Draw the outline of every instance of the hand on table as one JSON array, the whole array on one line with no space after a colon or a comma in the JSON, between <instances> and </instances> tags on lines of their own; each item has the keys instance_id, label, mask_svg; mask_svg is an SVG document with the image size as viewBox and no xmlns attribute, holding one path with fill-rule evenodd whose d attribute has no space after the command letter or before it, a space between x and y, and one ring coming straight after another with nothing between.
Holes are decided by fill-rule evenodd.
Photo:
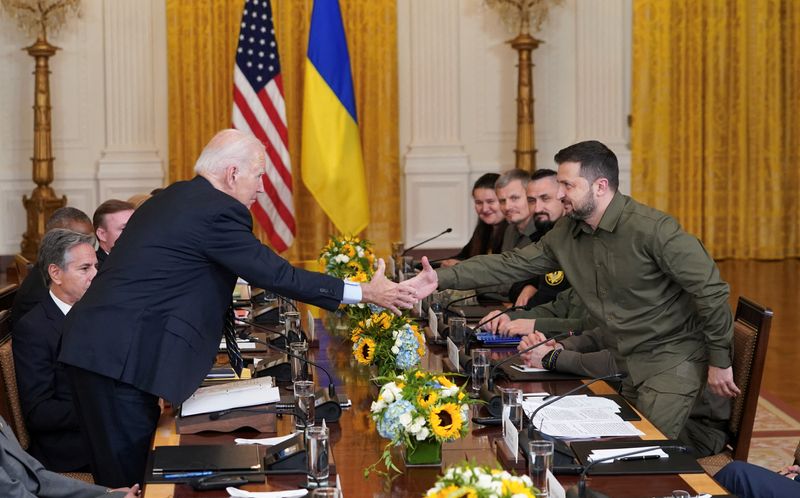
<instances>
[{"instance_id":1,"label":"hand on table","mask_svg":"<svg viewBox=\"0 0 800 498\"><path fill-rule=\"evenodd\" d=\"M561 348L560 344L556 343L553 339L528 352L521 355L526 365L535 368L542 368L541 360L548 352L556 348ZM518 346L518 350L521 351L525 349L547 340L547 338L540 332L534 332L524 336Z\"/></svg>"},{"instance_id":2,"label":"hand on table","mask_svg":"<svg viewBox=\"0 0 800 498\"><path fill-rule=\"evenodd\" d=\"M510 319L507 314L501 314L503 310L493 310L481 319L479 323L483 324L481 328L492 333L497 334L499 329L502 325L502 324L507 323Z\"/></svg>"},{"instance_id":3,"label":"hand on table","mask_svg":"<svg viewBox=\"0 0 800 498\"><path fill-rule=\"evenodd\" d=\"M535 323L535 319L516 319L514 320L507 321L499 327L498 333L503 336L525 336L534 333Z\"/></svg>"}]
</instances>

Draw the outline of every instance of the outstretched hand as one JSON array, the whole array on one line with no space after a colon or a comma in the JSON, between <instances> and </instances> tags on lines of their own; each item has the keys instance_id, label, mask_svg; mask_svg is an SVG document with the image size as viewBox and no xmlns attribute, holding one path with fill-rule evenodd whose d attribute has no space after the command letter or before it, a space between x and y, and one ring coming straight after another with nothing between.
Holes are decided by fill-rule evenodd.
<instances>
[{"instance_id":1,"label":"outstretched hand","mask_svg":"<svg viewBox=\"0 0 800 498\"><path fill-rule=\"evenodd\" d=\"M387 279L385 275L385 263L383 259L379 259L376 271L371 281L366 283L361 283L362 297L362 302L371 303L388 309L397 315L401 315L400 308L409 309L418 301L416 289L412 286L408 285L407 281L400 284L397 284Z\"/></svg>"},{"instance_id":2,"label":"outstretched hand","mask_svg":"<svg viewBox=\"0 0 800 498\"><path fill-rule=\"evenodd\" d=\"M416 292L416 299L423 299L432 293L435 292L438 287L438 275L431 266L426 256L423 256L421 261L422 265L422 271L414 277L402 283L412 287Z\"/></svg>"}]
</instances>

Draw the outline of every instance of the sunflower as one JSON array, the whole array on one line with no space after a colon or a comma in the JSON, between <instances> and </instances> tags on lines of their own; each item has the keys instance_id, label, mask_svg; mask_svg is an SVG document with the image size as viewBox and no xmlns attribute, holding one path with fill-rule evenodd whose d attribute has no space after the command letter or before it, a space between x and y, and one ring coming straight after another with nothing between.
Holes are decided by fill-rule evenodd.
<instances>
[{"instance_id":1,"label":"sunflower","mask_svg":"<svg viewBox=\"0 0 800 498\"><path fill-rule=\"evenodd\" d=\"M429 416L429 419L433 433L440 438L445 439L454 439L459 436L463 423L459 406L453 403L447 403L433 408Z\"/></svg>"},{"instance_id":2,"label":"sunflower","mask_svg":"<svg viewBox=\"0 0 800 498\"><path fill-rule=\"evenodd\" d=\"M439 375L435 380L438 381L441 386L445 389L455 387L455 384L448 379L448 378L443 375Z\"/></svg>"},{"instance_id":3,"label":"sunflower","mask_svg":"<svg viewBox=\"0 0 800 498\"><path fill-rule=\"evenodd\" d=\"M422 358L426 353L424 336L417 330L412 328L413 332L418 342L417 354Z\"/></svg>"},{"instance_id":4,"label":"sunflower","mask_svg":"<svg viewBox=\"0 0 800 498\"><path fill-rule=\"evenodd\" d=\"M376 350L376 345L374 340L368 337L363 337L358 343L353 354L359 364L366 365L371 364L374 358Z\"/></svg>"},{"instance_id":5,"label":"sunflower","mask_svg":"<svg viewBox=\"0 0 800 498\"><path fill-rule=\"evenodd\" d=\"M424 391L418 395L417 400L420 407L425 408L429 408L438 400L438 396L435 392L431 391Z\"/></svg>"},{"instance_id":6,"label":"sunflower","mask_svg":"<svg viewBox=\"0 0 800 498\"><path fill-rule=\"evenodd\" d=\"M522 496L527 497L534 498L534 496L531 492L529 488L521 480L517 481L507 480L502 480L502 495Z\"/></svg>"},{"instance_id":7,"label":"sunflower","mask_svg":"<svg viewBox=\"0 0 800 498\"><path fill-rule=\"evenodd\" d=\"M351 340L353 343L357 343L360 339L363 332L362 328L357 326L357 327L352 330L351 335Z\"/></svg>"}]
</instances>

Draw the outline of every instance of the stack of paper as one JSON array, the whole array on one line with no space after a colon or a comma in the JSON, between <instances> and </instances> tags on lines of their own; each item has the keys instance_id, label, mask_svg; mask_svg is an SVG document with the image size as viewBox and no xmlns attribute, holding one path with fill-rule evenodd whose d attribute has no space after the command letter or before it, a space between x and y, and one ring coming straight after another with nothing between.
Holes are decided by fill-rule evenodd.
<instances>
[{"instance_id":1,"label":"stack of paper","mask_svg":"<svg viewBox=\"0 0 800 498\"><path fill-rule=\"evenodd\" d=\"M182 416L188 416L203 413L207 413L249 406L274 403L280 400L280 393L278 388L272 386L272 377L266 377L200 388L187 400L183 403L181 411Z\"/></svg>"},{"instance_id":2,"label":"stack of paper","mask_svg":"<svg viewBox=\"0 0 800 498\"><path fill-rule=\"evenodd\" d=\"M582 395L564 397L541 410L535 415L534 426L544 433L556 437L568 439L582 439L617 436L640 436L644 434L619 416L620 407L613 400L601 397ZM535 397L525 397L523 401L523 408L528 418L540 406L546 402L545 398Z\"/></svg>"}]
</instances>

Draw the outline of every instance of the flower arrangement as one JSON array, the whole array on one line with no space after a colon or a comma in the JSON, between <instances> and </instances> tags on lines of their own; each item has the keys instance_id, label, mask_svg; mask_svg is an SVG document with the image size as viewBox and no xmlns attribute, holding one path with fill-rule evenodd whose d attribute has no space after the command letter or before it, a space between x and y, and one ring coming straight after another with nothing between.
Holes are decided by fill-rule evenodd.
<instances>
[{"instance_id":1,"label":"flower arrangement","mask_svg":"<svg viewBox=\"0 0 800 498\"><path fill-rule=\"evenodd\" d=\"M534 489L531 479L527 476L515 476L504 470L466 463L448 468L444 474L426 494L426 498L474 497L479 498L535 498Z\"/></svg>"},{"instance_id":2,"label":"flower arrangement","mask_svg":"<svg viewBox=\"0 0 800 498\"><path fill-rule=\"evenodd\" d=\"M319 259L320 265L326 274L342 279L346 278L353 282L367 282L372 276L374 272L373 266L375 259L371 243L354 236L335 237L330 238L327 244L323 247Z\"/></svg>"},{"instance_id":3,"label":"flower arrangement","mask_svg":"<svg viewBox=\"0 0 800 498\"><path fill-rule=\"evenodd\" d=\"M404 445L407 453L416 449L419 445L435 443L439 448L441 443L458 439L466 435L469 429L469 405L478 402L469 398L464 392L464 388L457 385L442 374L413 370L387 379L381 388L377 400L371 404L371 417L376 422L379 435L389 441L380 460L364 470L366 478L382 460L387 470L400 471L393 463L390 451L392 446Z\"/></svg>"},{"instance_id":4,"label":"flower arrangement","mask_svg":"<svg viewBox=\"0 0 800 498\"><path fill-rule=\"evenodd\" d=\"M426 352L424 335L420 331L418 326L411 321L407 315L398 316L384 310L370 312L366 319L356 320L351 333L351 340L353 344L353 355L360 365L377 365L380 376L384 377L394 373L395 369L408 370L417 366Z\"/></svg>"}]
</instances>

